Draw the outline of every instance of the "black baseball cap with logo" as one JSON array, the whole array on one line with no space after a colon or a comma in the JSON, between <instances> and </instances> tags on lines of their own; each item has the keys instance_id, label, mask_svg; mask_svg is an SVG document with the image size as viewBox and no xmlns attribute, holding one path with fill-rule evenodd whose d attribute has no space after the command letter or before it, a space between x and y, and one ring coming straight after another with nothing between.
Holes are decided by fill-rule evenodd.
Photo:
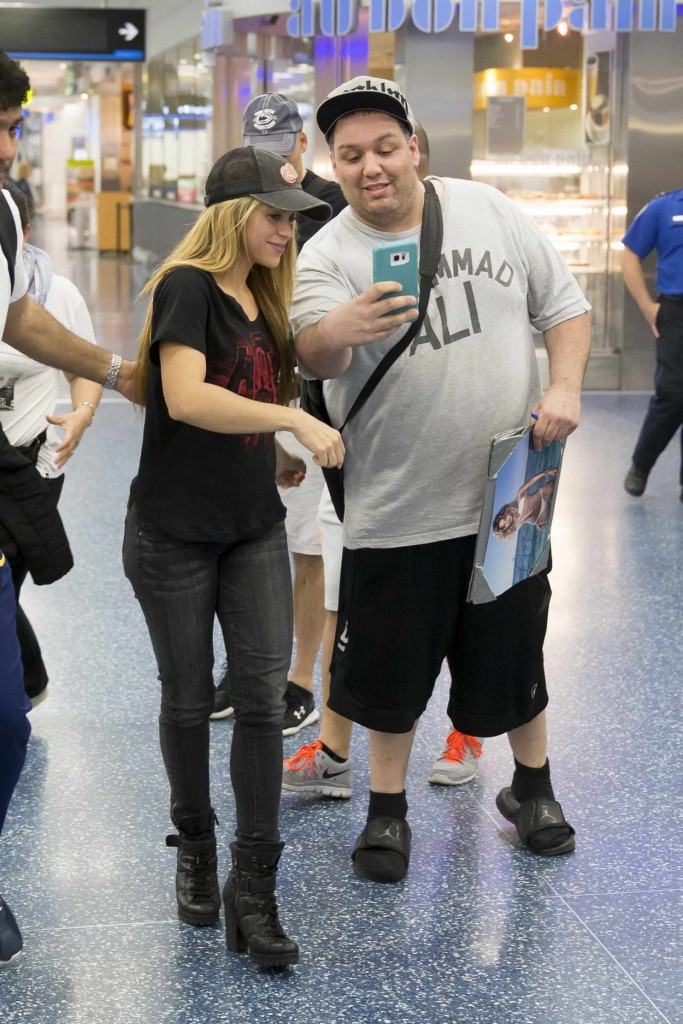
<instances>
[{"instance_id":1,"label":"black baseball cap with logo","mask_svg":"<svg viewBox=\"0 0 683 1024\"><path fill-rule=\"evenodd\" d=\"M368 110L387 113L406 125L412 132L415 119L408 103L396 82L368 76L359 76L334 89L320 105L316 113L317 124L325 137L343 115Z\"/></svg>"},{"instance_id":2,"label":"black baseball cap with logo","mask_svg":"<svg viewBox=\"0 0 683 1024\"><path fill-rule=\"evenodd\" d=\"M220 157L213 166L206 181L204 203L206 207L233 199L251 197L277 209L300 213L319 221L327 221L333 212L329 204L304 192L299 182L296 170L282 157L260 147L246 146L234 149Z\"/></svg>"}]
</instances>

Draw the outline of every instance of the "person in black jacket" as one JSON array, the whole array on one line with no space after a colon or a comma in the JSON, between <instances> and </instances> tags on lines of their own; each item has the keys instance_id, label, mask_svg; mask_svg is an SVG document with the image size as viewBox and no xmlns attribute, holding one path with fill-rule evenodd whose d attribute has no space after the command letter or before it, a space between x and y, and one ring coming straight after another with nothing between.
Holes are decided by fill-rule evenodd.
<instances>
[{"instance_id":1,"label":"person in black jacket","mask_svg":"<svg viewBox=\"0 0 683 1024\"><path fill-rule=\"evenodd\" d=\"M0 191L0 335L11 345L35 359L78 376L87 377L132 398L132 364L73 335L40 306L26 297L27 281L20 250L21 229L18 210L6 191ZM35 487L36 477L32 463L15 452L0 429L0 502L9 502L13 542L20 543L34 579L46 583L58 578L70 569L70 555L57 510L49 507ZM27 714L31 707L24 690L22 662L16 631L16 605L9 564L0 547L0 832L4 823L9 803L23 766L30 730ZM16 153L22 119L22 104L26 101L30 83L20 64L0 50L0 187L8 176ZM14 959L22 951L22 937L9 907L0 896L0 967ZM54 552L45 548L45 541L56 543ZM36 531L36 517L40 518L40 528Z\"/></svg>"}]
</instances>

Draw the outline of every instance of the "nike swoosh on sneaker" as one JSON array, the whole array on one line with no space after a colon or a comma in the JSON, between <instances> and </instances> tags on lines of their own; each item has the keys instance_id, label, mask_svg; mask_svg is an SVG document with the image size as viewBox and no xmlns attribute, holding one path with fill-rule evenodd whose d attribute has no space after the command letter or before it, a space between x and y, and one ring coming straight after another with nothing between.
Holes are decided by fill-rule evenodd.
<instances>
[{"instance_id":1,"label":"nike swoosh on sneaker","mask_svg":"<svg viewBox=\"0 0 683 1024\"><path fill-rule=\"evenodd\" d=\"M335 777L343 774L349 770L345 768L338 771L332 771L328 768L322 773L322 777L326 779Z\"/></svg>"}]
</instances>

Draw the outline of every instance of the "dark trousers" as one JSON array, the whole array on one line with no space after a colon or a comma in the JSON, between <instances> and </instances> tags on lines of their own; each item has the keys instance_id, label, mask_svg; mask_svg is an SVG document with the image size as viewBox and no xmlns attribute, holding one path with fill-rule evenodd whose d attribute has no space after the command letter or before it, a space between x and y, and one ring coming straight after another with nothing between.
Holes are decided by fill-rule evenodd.
<instances>
[{"instance_id":1,"label":"dark trousers","mask_svg":"<svg viewBox=\"0 0 683 1024\"><path fill-rule=\"evenodd\" d=\"M31 706L24 691L21 656L16 631L16 604L10 566L0 551L0 832L3 826L10 801L25 760L26 750L31 729L27 716Z\"/></svg>"},{"instance_id":2,"label":"dark trousers","mask_svg":"<svg viewBox=\"0 0 683 1024\"><path fill-rule=\"evenodd\" d=\"M29 698L35 697L45 689L48 683L48 674L43 659L39 641L27 616L20 604L20 591L28 573L28 567L21 554L18 553L11 558L12 575L17 604L16 613L16 628L19 641L24 672L24 687ZM57 477L45 480L57 505L64 482L64 473Z\"/></svg>"},{"instance_id":3,"label":"dark trousers","mask_svg":"<svg viewBox=\"0 0 683 1024\"><path fill-rule=\"evenodd\" d=\"M209 783L209 717L214 708L213 658L213 622L217 616L224 637L230 670L230 696L236 713L230 760L231 781L236 799L237 845L246 848L257 845L279 847L278 819L282 773L282 720L293 633L291 581L284 523L278 524L262 536L228 545L175 539L138 516L135 506L130 506L127 517L123 551L124 569L143 611L158 664L161 687L160 737L161 749L171 789L171 818L182 834L195 835L212 830L213 816Z\"/></svg>"},{"instance_id":4,"label":"dark trousers","mask_svg":"<svg viewBox=\"0 0 683 1024\"><path fill-rule=\"evenodd\" d=\"M683 302L675 302L662 298L657 321L657 328L660 335L656 342L657 361L654 381L655 391L650 401L632 458L634 464L643 471L649 472L676 432L683 424ZM681 437L681 454L680 483L683 487L683 431Z\"/></svg>"}]
</instances>

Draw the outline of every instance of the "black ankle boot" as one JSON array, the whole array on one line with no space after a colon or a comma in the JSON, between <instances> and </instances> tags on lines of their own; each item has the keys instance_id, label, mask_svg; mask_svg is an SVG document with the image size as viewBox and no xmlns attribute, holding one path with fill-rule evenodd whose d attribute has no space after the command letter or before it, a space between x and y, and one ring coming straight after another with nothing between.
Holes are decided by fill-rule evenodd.
<instances>
[{"instance_id":1,"label":"black ankle boot","mask_svg":"<svg viewBox=\"0 0 683 1024\"><path fill-rule=\"evenodd\" d=\"M227 949L237 952L247 950L252 961L259 966L283 967L298 963L299 951L296 942L288 937L280 924L275 895L276 875L279 852L236 849L235 844L231 844L233 866L223 891Z\"/></svg>"},{"instance_id":2,"label":"black ankle boot","mask_svg":"<svg viewBox=\"0 0 683 1024\"><path fill-rule=\"evenodd\" d=\"M221 902L217 876L216 840L214 836L202 839L193 839L183 835L168 835L165 844L170 847L177 847L176 893L178 906L178 915L181 921L196 926L212 925L218 921Z\"/></svg>"}]
</instances>

